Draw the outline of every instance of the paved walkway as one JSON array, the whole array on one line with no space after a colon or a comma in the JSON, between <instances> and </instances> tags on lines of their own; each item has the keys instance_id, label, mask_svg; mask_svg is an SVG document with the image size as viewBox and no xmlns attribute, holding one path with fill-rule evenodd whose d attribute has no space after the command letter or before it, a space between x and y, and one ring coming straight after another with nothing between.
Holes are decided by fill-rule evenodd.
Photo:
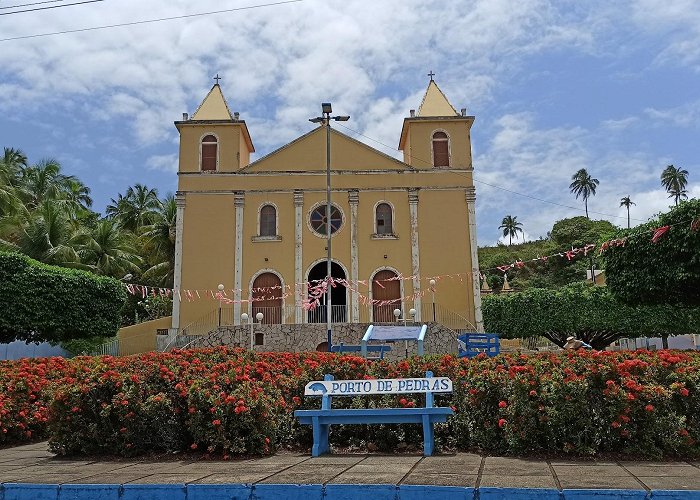
<instances>
[{"instance_id":1,"label":"paved walkway","mask_svg":"<svg viewBox=\"0 0 700 500\"><path fill-rule=\"evenodd\" d=\"M661 490L700 490L700 462L660 462L545 460L529 460L499 457L487 457L466 453L428 457L399 455L331 455L315 458L297 453L281 453L271 457L240 461L177 460L173 461L60 459L48 452L46 442L0 450L0 483L69 484L285 484L369 484L458 486L472 488L544 488L556 490L582 489Z\"/></svg>"}]
</instances>

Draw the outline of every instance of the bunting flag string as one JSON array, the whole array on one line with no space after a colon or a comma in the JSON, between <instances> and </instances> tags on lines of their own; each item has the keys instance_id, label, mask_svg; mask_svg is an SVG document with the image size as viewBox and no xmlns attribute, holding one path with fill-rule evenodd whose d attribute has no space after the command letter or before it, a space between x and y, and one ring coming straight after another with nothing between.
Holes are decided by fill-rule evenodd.
<instances>
[{"instance_id":1,"label":"bunting flag string","mask_svg":"<svg viewBox=\"0 0 700 500\"><path fill-rule=\"evenodd\" d=\"M377 304L374 300L369 298L360 291L360 286L369 289L372 284L385 288L383 283L402 280L411 281L417 279L421 281L428 280L458 279L463 283L465 278L472 273L453 273L427 277L398 275L381 280L362 280L352 281L340 278L324 278L301 283L254 288L245 292L256 297L249 299L230 299L225 290L176 289L128 283L123 284L129 294L145 299L149 297L163 297L168 298L177 296L180 301L184 299L190 302L203 298L220 301L227 304L251 302L286 298L292 295L292 290L303 296L302 305L308 311L320 305L320 299L327 291L328 287L335 287L339 284L358 295L360 302L368 304ZM527 262L539 262L546 263L550 258L559 257L572 261L579 255L586 256L597 247L590 243L578 248L526 260L518 259L511 263L493 267L474 270L474 279L484 279L486 271L497 271L505 273L512 269L523 269ZM644 230L622 237L603 242L598 249L598 255L613 247L625 246L631 238L651 233L651 241L656 244L675 226L685 225L690 222L690 231L700 231L700 217L677 223ZM388 302L387 304L418 297L435 287L426 287L412 296ZM239 289L228 289L234 297L244 291ZM274 292L278 290L285 290L281 295Z\"/></svg>"}]
</instances>

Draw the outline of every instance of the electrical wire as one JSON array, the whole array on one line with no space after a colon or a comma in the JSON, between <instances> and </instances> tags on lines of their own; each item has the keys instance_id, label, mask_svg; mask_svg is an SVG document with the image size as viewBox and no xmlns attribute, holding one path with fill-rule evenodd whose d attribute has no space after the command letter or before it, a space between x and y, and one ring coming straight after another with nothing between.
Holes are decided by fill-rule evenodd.
<instances>
[{"instance_id":1,"label":"electrical wire","mask_svg":"<svg viewBox=\"0 0 700 500\"><path fill-rule=\"evenodd\" d=\"M60 8L92 3L106 1L104 0L84 0L84 1L67 4L56 5L43 7L37 7L18 11L6 12L0 13L0 16L4 16L9 15L29 12Z\"/></svg>"},{"instance_id":2,"label":"electrical wire","mask_svg":"<svg viewBox=\"0 0 700 500\"><path fill-rule=\"evenodd\" d=\"M0 10L3 10L23 7L51 3L53 3L62 2L66 0L46 0L44 1L21 4L17 5L0 7Z\"/></svg>"},{"instance_id":3,"label":"electrical wire","mask_svg":"<svg viewBox=\"0 0 700 500\"><path fill-rule=\"evenodd\" d=\"M265 7L269 7L301 2L304 0L285 0L281 1L254 5L221 10L175 16L146 20L107 25L54 32L19 36L0 39L0 42L19 40L66 34L99 30L121 27L139 25L167 21L184 19L203 16L249 10Z\"/></svg>"},{"instance_id":4,"label":"electrical wire","mask_svg":"<svg viewBox=\"0 0 700 500\"><path fill-rule=\"evenodd\" d=\"M523 197L544 203L553 205L578 211L585 211L579 207L571 206L537 197L516 191L478 179L472 175L472 181ZM336 124L356 134L383 146L393 151L399 151L399 150L380 141L344 125L341 122ZM588 213L621 219L627 219L627 216L620 216L589 210ZM408 157L426 164L432 166L432 162L426 160L409 154L407 154ZM444 172L463 177L468 178L466 174L449 170L445 170ZM645 220L633 218L630 219L640 222L648 222Z\"/></svg>"}]
</instances>

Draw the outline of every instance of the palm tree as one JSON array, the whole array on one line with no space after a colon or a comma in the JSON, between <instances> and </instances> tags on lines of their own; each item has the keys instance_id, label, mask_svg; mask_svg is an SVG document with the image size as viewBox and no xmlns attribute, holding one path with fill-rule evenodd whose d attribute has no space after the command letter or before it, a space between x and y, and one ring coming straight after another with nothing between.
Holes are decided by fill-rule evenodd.
<instances>
[{"instance_id":1,"label":"palm tree","mask_svg":"<svg viewBox=\"0 0 700 500\"><path fill-rule=\"evenodd\" d=\"M0 216L11 214L16 212L21 208L20 191L18 184L18 179L23 169L27 167L27 156L20 150L4 147L3 158L0 158Z\"/></svg>"},{"instance_id":2,"label":"palm tree","mask_svg":"<svg viewBox=\"0 0 700 500\"><path fill-rule=\"evenodd\" d=\"M171 287L173 283L177 208L173 195L168 195L162 202L155 221L151 224L143 227L141 237L143 254L149 265L142 275L145 280L156 282L162 286Z\"/></svg>"},{"instance_id":3,"label":"palm tree","mask_svg":"<svg viewBox=\"0 0 700 500\"><path fill-rule=\"evenodd\" d=\"M669 194L669 198L674 197L676 207L681 199L688 199L686 188L687 184L688 171L680 168L677 168L672 165L668 165L661 174L661 182L663 186Z\"/></svg>"},{"instance_id":4,"label":"palm tree","mask_svg":"<svg viewBox=\"0 0 700 500\"><path fill-rule=\"evenodd\" d=\"M45 263L70 267L85 268L81 264L76 249L77 245L74 228L64 210L57 204L47 200L29 214L27 218L18 230L17 245L20 251L33 258Z\"/></svg>"},{"instance_id":5,"label":"palm tree","mask_svg":"<svg viewBox=\"0 0 700 500\"><path fill-rule=\"evenodd\" d=\"M97 274L120 278L130 272L138 273L140 270L138 265L140 261L135 249L130 243L128 234L123 232L114 220L104 219L97 222L94 228L82 231L75 239L78 244L77 252L82 262L91 271Z\"/></svg>"},{"instance_id":6,"label":"palm tree","mask_svg":"<svg viewBox=\"0 0 700 500\"><path fill-rule=\"evenodd\" d=\"M133 186L129 187L125 196L119 194L117 200L112 199L112 203L106 209L108 216L116 218L123 228L136 233L144 226L151 224L157 217L157 213L161 206L156 189L151 189L144 185L138 183Z\"/></svg>"},{"instance_id":7,"label":"palm tree","mask_svg":"<svg viewBox=\"0 0 700 500\"><path fill-rule=\"evenodd\" d=\"M523 223L517 222L517 216L506 215L502 220L502 223L499 229L503 229L503 236L509 236L509 247L512 243L512 237L517 237L517 232L524 233L521 227Z\"/></svg>"},{"instance_id":8,"label":"palm tree","mask_svg":"<svg viewBox=\"0 0 700 500\"><path fill-rule=\"evenodd\" d=\"M45 159L34 165L27 168L23 169L20 181L23 187L25 193L26 205L30 208L35 208L42 204L45 200L65 200L68 194L71 190L71 184L75 182L80 182L76 177L62 174L60 163L54 159Z\"/></svg>"},{"instance_id":9,"label":"palm tree","mask_svg":"<svg viewBox=\"0 0 700 500\"><path fill-rule=\"evenodd\" d=\"M569 187L571 192L575 194L577 199L582 196L584 200L585 206L586 217L589 218L587 207L587 200L591 195L595 195L596 189L599 184L599 180L591 177L586 170L582 168L575 173L572 177L572 182Z\"/></svg>"},{"instance_id":10,"label":"palm tree","mask_svg":"<svg viewBox=\"0 0 700 500\"><path fill-rule=\"evenodd\" d=\"M636 203L632 202L629 195L628 196L621 198L620 204L621 208L623 206L625 206L627 210L628 230L630 227L630 206L632 205L636 205Z\"/></svg>"}]
</instances>

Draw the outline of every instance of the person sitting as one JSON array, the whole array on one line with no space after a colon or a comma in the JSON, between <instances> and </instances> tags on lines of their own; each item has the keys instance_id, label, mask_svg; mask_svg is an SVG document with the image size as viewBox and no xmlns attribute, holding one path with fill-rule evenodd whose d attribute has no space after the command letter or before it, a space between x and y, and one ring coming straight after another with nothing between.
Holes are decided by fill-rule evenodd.
<instances>
[{"instance_id":1,"label":"person sitting","mask_svg":"<svg viewBox=\"0 0 700 500\"><path fill-rule=\"evenodd\" d=\"M592 346L581 340L576 339L572 336L570 336L565 340L567 340L563 347L564 349L577 350L582 348L587 349L592 349Z\"/></svg>"}]
</instances>

